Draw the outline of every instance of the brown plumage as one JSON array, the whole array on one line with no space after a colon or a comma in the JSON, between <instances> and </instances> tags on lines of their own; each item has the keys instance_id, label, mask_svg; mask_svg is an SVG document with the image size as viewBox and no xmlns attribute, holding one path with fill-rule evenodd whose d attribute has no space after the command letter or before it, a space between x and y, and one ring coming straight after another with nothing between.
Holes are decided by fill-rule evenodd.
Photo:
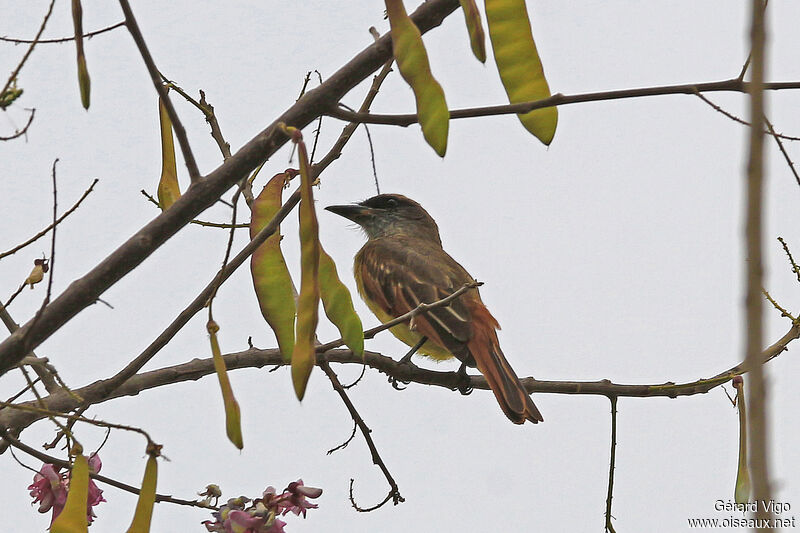
<instances>
[{"instance_id":1,"label":"brown plumage","mask_svg":"<svg viewBox=\"0 0 800 533\"><path fill-rule=\"evenodd\" d=\"M355 257L354 272L361 296L380 320L385 322L411 311L421 303L431 303L446 297L475 279L442 248L436 223L419 204L401 195L383 194L355 205L333 206L326 208L359 224L370 238ZM433 309L414 318L411 326L403 324L390 328L394 335L410 346L416 345L424 336L427 340L418 353L437 359L456 358L468 366L476 367L485 377L505 415L517 425L528 420L536 424L543 419L500 349L496 331L500 326L481 300L476 288L467 292L446 306Z\"/></svg>"}]
</instances>

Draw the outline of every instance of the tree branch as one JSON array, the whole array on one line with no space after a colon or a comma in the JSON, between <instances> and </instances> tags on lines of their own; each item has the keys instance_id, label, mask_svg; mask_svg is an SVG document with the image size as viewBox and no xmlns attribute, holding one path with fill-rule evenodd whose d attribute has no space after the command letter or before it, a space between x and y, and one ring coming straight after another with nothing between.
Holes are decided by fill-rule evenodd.
<instances>
[{"instance_id":1,"label":"tree branch","mask_svg":"<svg viewBox=\"0 0 800 533\"><path fill-rule=\"evenodd\" d=\"M198 214L210 206L231 187L278 150L288 139L275 125L280 122L299 128L307 125L388 60L392 55L391 36L385 35L359 53L318 87L308 92L270 125L204 179L193 184L171 207L141 229L87 274L75 281L46 308L34 329L29 322L0 344L0 376L6 372L85 307L94 303L98 297L137 266ZM412 18L423 33L437 26L460 5L456 0L430 0L425 2L412 14Z\"/></svg>"},{"instance_id":2,"label":"tree branch","mask_svg":"<svg viewBox=\"0 0 800 533\"><path fill-rule=\"evenodd\" d=\"M630 397L668 397L689 396L707 392L739 375L746 373L743 362L712 377L684 383L667 382L660 384L617 384L606 379L597 381L555 381L539 380L529 377L520 380L529 393L541 393ZM195 381L215 372L212 358L200 359L147 372L138 373L107 395L109 379L95 382L73 391L73 395L61 391L42 399L50 411L68 412L81 406L74 395L78 395L87 404L99 403L115 398L136 395L145 390L187 381ZM441 387L453 390L457 389L462 379L457 372L439 371L408 365L376 352L365 351L363 359L344 349L335 349L317 355L317 364L324 360L333 363L365 365L399 380ZM269 367L287 366L279 350L251 348L245 351L224 355L227 370ZM20 430L41 419L42 415L14 410L4 410L0 415L0 426L13 430ZM794 324L785 335L761 353L761 364L767 363L785 351L789 343L800 337L800 324ZM470 376L470 388L490 390L484 376Z\"/></svg>"},{"instance_id":3,"label":"tree branch","mask_svg":"<svg viewBox=\"0 0 800 533\"><path fill-rule=\"evenodd\" d=\"M750 445L748 462L756 505L755 517L764 523L771 524L772 514L764 503L769 501L771 492L768 463L768 425L766 401L768 392L760 355L763 336L763 302L761 295L763 272L763 214L764 164L763 160L765 108L764 104L765 52L765 18L762 0L752 0L751 17L751 83L748 89L750 96L750 120L754 127L750 128L749 151L746 178L745 244L746 252L744 259L746 276L745 367L750 373L747 383L748 389L748 401L747 410L750 415L748 441ZM774 529L770 526L758 530L770 531Z\"/></svg>"},{"instance_id":4,"label":"tree branch","mask_svg":"<svg viewBox=\"0 0 800 533\"><path fill-rule=\"evenodd\" d=\"M191 149L186 132L170 99L159 72L151 55L131 9L128 0L118 0L125 16L125 23L143 59L154 86L167 111L180 146L183 157L192 183L196 182L201 176Z\"/></svg>"},{"instance_id":5,"label":"tree branch","mask_svg":"<svg viewBox=\"0 0 800 533\"><path fill-rule=\"evenodd\" d=\"M706 92L749 92L751 84L738 79L730 79L722 81L628 89L570 95L556 94L548 98L535 101L502 105L460 109L450 111L450 119L456 119L515 114L523 114L536 109L579 103L679 94L694 94ZM360 123L408 126L418 121L416 114L373 114L348 111L340 107L333 107L325 111L326 115L343 120ZM764 84L764 89L773 90L800 89L800 80L790 82L773 82Z\"/></svg>"},{"instance_id":6,"label":"tree branch","mask_svg":"<svg viewBox=\"0 0 800 533\"><path fill-rule=\"evenodd\" d=\"M63 38L38 40L39 41L20 39L10 38L6 36L0 36L0 41L8 42L16 44L28 44L36 42L39 44L50 44L71 42L75 40L75 35ZM89 38L103 33L108 32L125 25L125 21L121 21L111 26L83 34L82 38Z\"/></svg>"},{"instance_id":7,"label":"tree branch","mask_svg":"<svg viewBox=\"0 0 800 533\"><path fill-rule=\"evenodd\" d=\"M85 198L92 192L94 187L99 181L96 177L89 187L82 195L73 206L61 215L57 220L26 241L5 252L0 253L0 259L13 254L25 247L31 244L48 233L53 228L78 208Z\"/></svg>"}]
</instances>

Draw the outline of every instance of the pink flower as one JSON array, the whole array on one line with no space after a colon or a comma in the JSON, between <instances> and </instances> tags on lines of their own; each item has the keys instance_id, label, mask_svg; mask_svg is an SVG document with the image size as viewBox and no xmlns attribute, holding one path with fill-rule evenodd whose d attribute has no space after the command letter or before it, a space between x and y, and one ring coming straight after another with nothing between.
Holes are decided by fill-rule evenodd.
<instances>
[{"instance_id":1,"label":"pink flower","mask_svg":"<svg viewBox=\"0 0 800 533\"><path fill-rule=\"evenodd\" d=\"M264 530L264 533L285 533L284 526L287 524L278 518L274 518L272 525L268 529Z\"/></svg>"},{"instance_id":2,"label":"pink flower","mask_svg":"<svg viewBox=\"0 0 800 533\"><path fill-rule=\"evenodd\" d=\"M52 509L54 514L51 519L51 523L63 508L66 501L67 490L65 477L57 471L54 465L50 464L44 464L40 470L34 477L34 481L28 488L30 494L34 499L33 504L39 503L39 513L45 513Z\"/></svg>"},{"instance_id":3,"label":"pink flower","mask_svg":"<svg viewBox=\"0 0 800 533\"><path fill-rule=\"evenodd\" d=\"M52 509L51 523L61 512L65 504L69 487L69 477L59 472L53 464L44 464L40 470L34 477L34 482L27 488L34 499L33 504L39 503L39 513L45 513ZM103 492L90 478L88 487L87 508L87 519L90 524L96 516L91 508L106 500L102 497ZM97 473L103 465L96 452L88 458L90 472Z\"/></svg>"},{"instance_id":4,"label":"pink flower","mask_svg":"<svg viewBox=\"0 0 800 533\"><path fill-rule=\"evenodd\" d=\"M307 509L311 509L318 508L318 505L306 501L306 497L314 499L319 497L322 493L322 489L304 486L302 479L300 479L296 482L291 482L282 496L288 496L288 501L282 502L279 506L282 510L282 514L285 515L292 511L296 515L302 514L305 519Z\"/></svg>"},{"instance_id":5,"label":"pink flower","mask_svg":"<svg viewBox=\"0 0 800 533\"><path fill-rule=\"evenodd\" d=\"M102 502L108 501L102 497L103 491L98 487L92 479L90 479L88 488L87 509L87 514L88 522L91 523L96 516L92 508ZM102 467L102 463L97 453L94 453L88 458L89 468L92 473L98 473Z\"/></svg>"},{"instance_id":6,"label":"pink flower","mask_svg":"<svg viewBox=\"0 0 800 533\"><path fill-rule=\"evenodd\" d=\"M226 531L230 531L230 533L255 533L261 531L261 526L263 526L265 521L264 517L252 516L248 512L240 510L233 510L228 514L228 518L226 521Z\"/></svg>"}]
</instances>

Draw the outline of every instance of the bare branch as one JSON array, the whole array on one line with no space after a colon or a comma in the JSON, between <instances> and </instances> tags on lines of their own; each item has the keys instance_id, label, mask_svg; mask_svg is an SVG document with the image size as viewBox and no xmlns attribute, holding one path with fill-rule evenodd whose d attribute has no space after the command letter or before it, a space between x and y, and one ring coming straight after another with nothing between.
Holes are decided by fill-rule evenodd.
<instances>
[{"instance_id":1,"label":"bare branch","mask_svg":"<svg viewBox=\"0 0 800 533\"><path fill-rule=\"evenodd\" d=\"M749 372L747 409L750 415L748 440L751 444L748 462L755 501L768 502L771 494L768 463L768 446L767 387L761 361L761 349L764 332L761 291L763 275L763 214L764 166L763 157L765 108L764 104L765 50L766 33L763 0L751 0L751 82L747 89L750 95L750 119L754 126L750 128L749 151L746 179L745 247L746 253L744 258L746 276L745 367ZM772 524L772 515L767 506L757 504L755 516L763 523ZM767 527L760 530L772 531L772 527Z\"/></svg>"},{"instance_id":2,"label":"bare branch","mask_svg":"<svg viewBox=\"0 0 800 533\"><path fill-rule=\"evenodd\" d=\"M745 373L744 362L714 376L684 383L669 382L658 384L618 384L606 379L597 381L555 381L539 380L529 377L519 380L529 393L540 393L629 397L643 398L656 396L673 398L705 393ZM212 358L188 362L134 375L115 388L108 387L111 379L101 380L73 391L89 405L115 398L136 395L145 390L187 381L196 381L215 372ZM405 364L377 352L365 351L363 359L346 349L335 349L317 355L317 364L324 360L333 363L365 365L400 380L455 390L463 378L455 371L438 371ZM279 350L251 348L245 351L224 355L226 367L229 371L245 368L280 367L287 365ZM793 340L800 338L800 325L794 323L786 334L761 353L761 363L765 364L781 354ZM43 417L36 414L6 411L0 414L0 426L19 431ZM81 402L62 390L44 399L51 411L67 412L79 407ZM469 376L471 389L491 390L483 376Z\"/></svg>"},{"instance_id":3,"label":"bare branch","mask_svg":"<svg viewBox=\"0 0 800 533\"><path fill-rule=\"evenodd\" d=\"M608 483L605 516L605 531L608 533L616 533L613 526L612 505L614 481L614 475L616 455L617 423L617 396L609 396L611 407L611 427L610 450L610 461Z\"/></svg>"},{"instance_id":4,"label":"bare branch","mask_svg":"<svg viewBox=\"0 0 800 533\"><path fill-rule=\"evenodd\" d=\"M356 510L362 512L366 512L374 510L380 507L386 503L391 499L395 505L406 501L400 494L398 486L396 482L386 466L377 449L371 436L371 431L358 412L338 379L338 377L333 371L324 357L317 363L328 377L334 389L340 396L354 422L361 432L370 451L373 463L380 468L390 486L390 490L386 498L379 504L373 507L366 509L359 507L355 502L352 493L353 480L351 478L350 491L351 503Z\"/></svg>"},{"instance_id":5,"label":"bare branch","mask_svg":"<svg viewBox=\"0 0 800 533\"><path fill-rule=\"evenodd\" d=\"M65 212L56 220L54 224L52 223L44 229L26 241L5 252L0 253L0 259L13 254L26 247L45 235L53 228L78 208L85 198L92 192L94 187L99 181L96 177L89 187L82 195L72 207Z\"/></svg>"},{"instance_id":6,"label":"bare branch","mask_svg":"<svg viewBox=\"0 0 800 533\"><path fill-rule=\"evenodd\" d=\"M21 39L10 38L6 36L0 36L0 41L8 42L16 44L27 44L35 42L39 44L50 44L71 42L75 40L75 35L69 37L52 39L42 39L37 41ZM111 26L83 34L82 38L90 38L100 34L108 32L125 25L125 21L121 21Z\"/></svg>"},{"instance_id":7,"label":"bare branch","mask_svg":"<svg viewBox=\"0 0 800 533\"><path fill-rule=\"evenodd\" d=\"M661 86L570 95L556 94L548 98L535 101L512 104L461 109L450 111L450 119L457 119L514 114L523 114L536 109L579 103L679 94L693 94L707 92L749 92L750 83L735 78L716 82ZM329 116L353 122L403 126L408 126L418 121L416 114L396 114L392 115L382 114L356 113L337 107L331 107L324 112ZM800 89L800 81L764 83L764 88L770 90Z\"/></svg>"},{"instance_id":8,"label":"bare branch","mask_svg":"<svg viewBox=\"0 0 800 533\"><path fill-rule=\"evenodd\" d=\"M55 0L51 0L48 10L43 19L39 29L33 41L31 41L30 46L20 61L10 75L6 83L0 91L0 95L6 94L6 92L17 77L22 68L38 43L43 32L52 13Z\"/></svg>"},{"instance_id":9,"label":"bare branch","mask_svg":"<svg viewBox=\"0 0 800 533\"><path fill-rule=\"evenodd\" d=\"M22 129L18 130L13 134L9 136L0 136L0 141L7 141L15 139L22 136L26 134L34 119L35 113L35 108L33 109L27 109L30 113L28 120L26 124Z\"/></svg>"},{"instance_id":10,"label":"bare branch","mask_svg":"<svg viewBox=\"0 0 800 533\"><path fill-rule=\"evenodd\" d=\"M186 132L174 107L169 97L168 92L162 81L162 79L139 28L130 6L128 0L118 0L125 16L125 23L138 48L147 68L154 86L162 101L172 123L173 129L180 145L182 154L189 173L190 178L193 184L199 180L201 176L191 149Z\"/></svg>"}]
</instances>

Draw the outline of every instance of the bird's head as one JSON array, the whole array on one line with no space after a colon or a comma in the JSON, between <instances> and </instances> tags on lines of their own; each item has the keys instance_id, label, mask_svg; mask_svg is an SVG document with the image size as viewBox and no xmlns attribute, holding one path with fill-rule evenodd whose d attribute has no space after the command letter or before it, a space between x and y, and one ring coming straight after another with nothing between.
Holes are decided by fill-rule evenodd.
<instances>
[{"instance_id":1,"label":"bird's head","mask_svg":"<svg viewBox=\"0 0 800 533\"><path fill-rule=\"evenodd\" d=\"M400 194L381 194L356 204L327 206L325 209L348 219L358 224L364 231L370 239L400 234L429 239L441 245L438 229L435 221L419 203Z\"/></svg>"}]
</instances>

